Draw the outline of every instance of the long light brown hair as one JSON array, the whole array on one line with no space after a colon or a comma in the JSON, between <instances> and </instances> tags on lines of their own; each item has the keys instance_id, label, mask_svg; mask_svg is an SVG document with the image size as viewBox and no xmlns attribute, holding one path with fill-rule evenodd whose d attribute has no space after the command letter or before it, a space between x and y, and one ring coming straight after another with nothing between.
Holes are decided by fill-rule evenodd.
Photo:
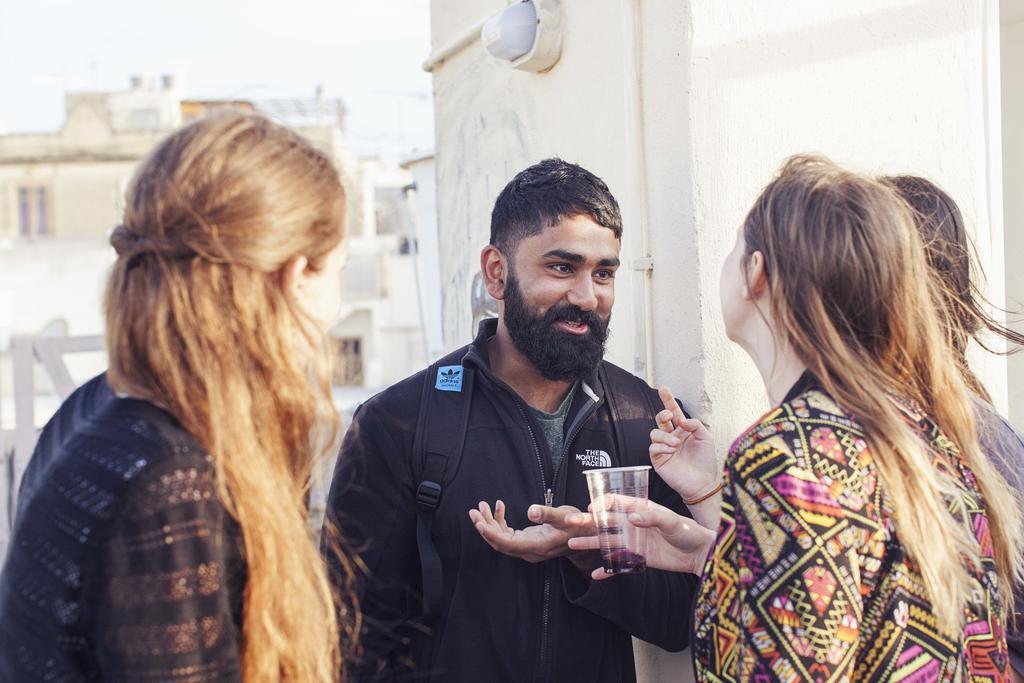
<instances>
[{"instance_id":1,"label":"long light brown hair","mask_svg":"<svg viewBox=\"0 0 1024 683\"><path fill-rule=\"evenodd\" d=\"M1007 484L979 449L969 391L944 335L944 324L933 302L941 299L936 278L929 277L923 247L905 203L886 185L842 169L820 157L800 156L790 159L757 200L746 219L744 229L747 256L758 250L764 255L770 298L770 319L777 339L790 346L836 402L862 424L883 482L893 499L899 540L922 575L940 626L950 633L960 633L972 583L967 567L980 565L981 549L961 511L953 512L942 496L956 496L950 466L937 466L927 445L914 432L890 397L904 397L916 401L953 443L975 476L986 506L1004 608L1010 601L1013 583L1021 574L1021 518Z\"/></svg>"},{"instance_id":2,"label":"long light brown hair","mask_svg":"<svg viewBox=\"0 0 1024 683\"><path fill-rule=\"evenodd\" d=\"M920 176L902 175L881 178L882 182L893 187L910 207L919 233L923 241L928 262L932 272L942 280L939 305L946 310L945 320L951 325L946 334L957 356L965 381L976 394L991 403L988 392L969 366L967 360L967 347L971 339L988 352L998 353L987 334L1003 339L1011 345L1008 353L1016 352L1024 342L1024 335L1002 324L986 311L986 307L994 308L979 289L977 280L985 276L977 263L960 209L951 197L934 182Z\"/></svg>"},{"instance_id":3,"label":"long light brown hair","mask_svg":"<svg viewBox=\"0 0 1024 683\"><path fill-rule=\"evenodd\" d=\"M105 305L110 384L116 389L162 404L212 454L221 500L240 525L248 571L244 600L242 666L246 680L338 681L341 665L339 626L323 564L307 529L307 491L317 437L322 444L324 431L337 433L336 414L331 406L325 359L306 350L323 348L283 278L283 269L295 256L306 256L310 268L319 269L345 235L345 196L339 177L330 160L293 132L258 116L234 112L217 114L185 126L164 140L141 166L131 184L123 219L110 238L119 255L106 288Z\"/></svg>"}]
</instances>

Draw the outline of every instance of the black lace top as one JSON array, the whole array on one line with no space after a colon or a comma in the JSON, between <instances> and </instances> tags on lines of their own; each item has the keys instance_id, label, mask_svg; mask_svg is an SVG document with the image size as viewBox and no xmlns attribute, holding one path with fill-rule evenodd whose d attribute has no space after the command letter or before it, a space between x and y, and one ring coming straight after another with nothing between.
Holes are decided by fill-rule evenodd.
<instances>
[{"instance_id":1,"label":"black lace top","mask_svg":"<svg viewBox=\"0 0 1024 683\"><path fill-rule=\"evenodd\" d=\"M102 374L72 394L45 428L25 476L12 540L0 579L0 681L172 681L176 683L241 680L240 661L242 601L246 574L240 531L216 496L212 463L199 444L167 413L145 401L113 397Z\"/></svg>"}]
</instances>

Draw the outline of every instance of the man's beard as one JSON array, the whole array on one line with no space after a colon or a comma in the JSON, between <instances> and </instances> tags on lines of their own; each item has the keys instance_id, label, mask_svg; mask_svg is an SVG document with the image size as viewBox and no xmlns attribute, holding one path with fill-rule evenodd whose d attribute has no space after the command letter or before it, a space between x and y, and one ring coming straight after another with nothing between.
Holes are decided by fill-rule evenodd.
<instances>
[{"instance_id":1,"label":"man's beard","mask_svg":"<svg viewBox=\"0 0 1024 683\"><path fill-rule=\"evenodd\" d=\"M554 305L542 315L536 316L531 313L514 274L509 274L504 299L504 321L514 345L547 380L557 381L590 379L604 355L610 317L604 320L594 311L585 311L572 304L564 303ZM585 335L575 335L556 329L555 324L560 321L586 324L589 329Z\"/></svg>"}]
</instances>

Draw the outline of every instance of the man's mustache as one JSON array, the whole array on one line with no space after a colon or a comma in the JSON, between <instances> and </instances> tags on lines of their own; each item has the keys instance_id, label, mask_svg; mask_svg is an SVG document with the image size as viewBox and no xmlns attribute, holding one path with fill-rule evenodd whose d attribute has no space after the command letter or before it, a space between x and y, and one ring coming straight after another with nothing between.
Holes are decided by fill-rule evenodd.
<instances>
[{"instance_id":1,"label":"man's mustache","mask_svg":"<svg viewBox=\"0 0 1024 683\"><path fill-rule=\"evenodd\" d=\"M561 304L549 309L545 315L545 324L550 325L562 321L579 324L586 324L591 330L591 332L603 332L607 324L607 320L603 319L594 311L586 311L572 304Z\"/></svg>"}]
</instances>

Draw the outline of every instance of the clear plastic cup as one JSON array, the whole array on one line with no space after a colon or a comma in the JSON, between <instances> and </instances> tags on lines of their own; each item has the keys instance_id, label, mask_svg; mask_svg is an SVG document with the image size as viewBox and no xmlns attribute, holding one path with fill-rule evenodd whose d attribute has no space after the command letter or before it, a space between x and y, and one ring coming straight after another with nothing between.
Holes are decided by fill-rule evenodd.
<instances>
[{"instance_id":1,"label":"clear plastic cup","mask_svg":"<svg viewBox=\"0 0 1024 683\"><path fill-rule=\"evenodd\" d=\"M646 569L646 529L637 527L628 522L628 513L647 509L649 466L630 467L593 469L584 471L590 495L592 515L597 528L604 571L608 574L621 574L641 572Z\"/></svg>"}]
</instances>

